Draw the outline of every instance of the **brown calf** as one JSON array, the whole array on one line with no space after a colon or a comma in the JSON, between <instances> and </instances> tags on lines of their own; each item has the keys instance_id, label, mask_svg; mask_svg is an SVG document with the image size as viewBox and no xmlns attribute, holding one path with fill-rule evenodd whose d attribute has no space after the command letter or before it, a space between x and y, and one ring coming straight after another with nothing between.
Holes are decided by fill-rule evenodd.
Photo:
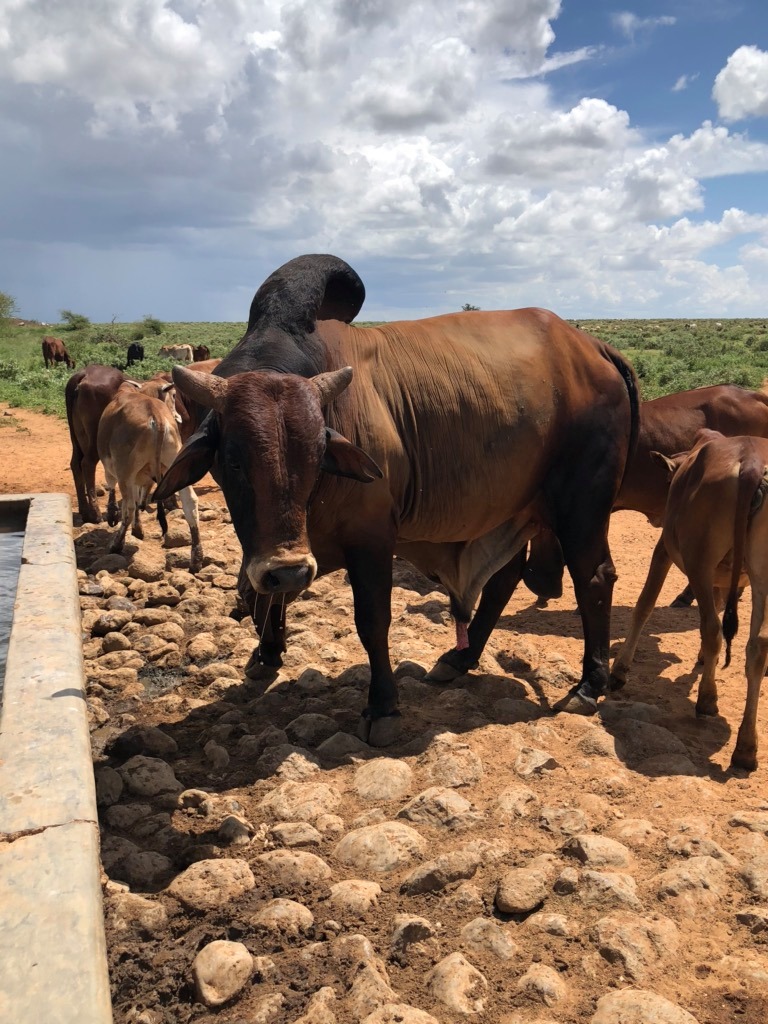
<instances>
[{"instance_id":1,"label":"brown calf","mask_svg":"<svg viewBox=\"0 0 768 1024\"><path fill-rule=\"evenodd\" d=\"M108 519L111 526L117 522L117 507L115 499L115 486L119 484L121 496L121 523L110 549L113 553L122 551L128 526L131 521L134 538L143 539L143 532L139 519L139 510L144 507L153 483L157 483L174 460L181 446L174 403L174 385L152 379L140 385L130 381L124 383L103 413L98 428L98 453L104 465L109 492ZM190 570L194 573L201 569L203 553L200 538L196 496L191 487L184 487L180 492L184 515L190 529L192 544ZM158 516L164 536L168 532L162 503L158 503Z\"/></svg>"},{"instance_id":2,"label":"brown calf","mask_svg":"<svg viewBox=\"0 0 768 1024\"><path fill-rule=\"evenodd\" d=\"M71 469L78 501L78 510L83 522L100 523L101 517L96 495L95 473L99 457L97 445L97 431L102 414L125 380L124 373L114 368L93 363L69 376L65 388L65 398L67 417L72 445Z\"/></svg>"},{"instance_id":3,"label":"brown calf","mask_svg":"<svg viewBox=\"0 0 768 1024\"><path fill-rule=\"evenodd\" d=\"M730 661L731 642L738 626L737 611L738 588L750 582L752 593L752 615L746 655L747 702L730 765L752 771L757 767L756 717L762 678L768 661L768 508L763 504L768 488L768 440L754 437L728 437L707 429L700 431L690 452L670 458L660 456L672 474L661 537L655 548L647 578L636 607L629 634L612 665L612 683L619 689L626 681L642 628L652 611L673 561L687 576L699 606L703 667L696 708L697 715L716 715L718 711L715 671L724 636L726 643L726 667ZM717 609L718 591L728 593L722 629Z\"/></svg>"},{"instance_id":4,"label":"brown calf","mask_svg":"<svg viewBox=\"0 0 768 1024\"><path fill-rule=\"evenodd\" d=\"M75 363L69 355L64 344L60 339L51 336L47 336L42 339L42 352L46 370L49 366L62 362L66 363L67 367L71 369L75 369Z\"/></svg>"},{"instance_id":5,"label":"brown calf","mask_svg":"<svg viewBox=\"0 0 768 1024\"><path fill-rule=\"evenodd\" d=\"M193 361L197 363L206 361L210 359L210 349L205 345L192 346Z\"/></svg>"}]
</instances>

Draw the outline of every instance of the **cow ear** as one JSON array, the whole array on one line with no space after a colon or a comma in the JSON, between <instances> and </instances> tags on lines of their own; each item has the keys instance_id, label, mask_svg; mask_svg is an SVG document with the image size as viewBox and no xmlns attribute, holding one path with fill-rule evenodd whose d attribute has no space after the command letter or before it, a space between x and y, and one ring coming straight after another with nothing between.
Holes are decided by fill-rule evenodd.
<instances>
[{"instance_id":1,"label":"cow ear","mask_svg":"<svg viewBox=\"0 0 768 1024\"><path fill-rule=\"evenodd\" d=\"M382 471L371 457L340 434L330 428L326 427L326 449L321 465L321 469L330 474L351 478L364 483L368 483L383 477Z\"/></svg>"},{"instance_id":2,"label":"cow ear","mask_svg":"<svg viewBox=\"0 0 768 1024\"><path fill-rule=\"evenodd\" d=\"M656 451L650 451L651 458L665 466L668 472L668 477L670 480L688 453L683 453L670 457Z\"/></svg>"},{"instance_id":3,"label":"cow ear","mask_svg":"<svg viewBox=\"0 0 768 1024\"><path fill-rule=\"evenodd\" d=\"M172 494L199 481L211 468L218 446L218 430L215 424L208 423L213 417L207 417L200 429L188 439L163 477L155 491L152 500L163 500Z\"/></svg>"}]
</instances>

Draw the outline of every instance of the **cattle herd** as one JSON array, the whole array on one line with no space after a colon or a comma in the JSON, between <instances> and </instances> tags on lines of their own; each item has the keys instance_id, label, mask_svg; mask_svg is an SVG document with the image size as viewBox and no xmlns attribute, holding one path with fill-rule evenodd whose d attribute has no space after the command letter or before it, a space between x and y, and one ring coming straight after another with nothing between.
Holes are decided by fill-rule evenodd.
<instances>
[{"instance_id":1,"label":"cattle herd","mask_svg":"<svg viewBox=\"0 0 768 1024\"><path fill-rule=\"evenodd\" d=\"M159 351L178 365L142 384L111 367L91 365L71 375L65 389L79 515L87 522L100 522L94 468L103 461L109 492L108 523L119 525L111 550L121 550L128 527L141 538L140 512L152 497L164 530L164 504L178 490L192 537L192 572L202 560L194 484L210 471L221 486L242 551L238 593L253 620L260 640L245 671L252 678L273 674L286 650L286 608L317 576L345 567L352 587L356 629L370 661L371 681L360 730L371 744L388 743L397 730L398 698L389 652L393 555L400 555L446 589L456 627L456 646L439 657L428 678L444 682L475 668L491 633L520 579L543 599L560 593L564 567L569 570L585 636L581 679L557 709L592 714L601 696L624 685L638 638L673 561L686 575L700 609L703 667L696 712L717 714L716 666L724 636L728 654L736 628L739 587L751 584L752 610L747 656L748 697L731 765L750 771L757 766L756 710L768 653L767 510L763 509L768 475L768 396L724 384L641 402L634 368L618 351L546 311L464 312L377 327L353 326L366 292L356 272L336 256L297 257L274 272L255 293L244 337L223 360L212 359L206 346L166 346ZM663 529L627 640L609 669L610 613L615 572L607 541L609 516L614 509L638 510ZM44 362L72 361L58 338L43 339ZM127 364L142 361L143 346L131 344Z\"/></svg>"}]
</instances>

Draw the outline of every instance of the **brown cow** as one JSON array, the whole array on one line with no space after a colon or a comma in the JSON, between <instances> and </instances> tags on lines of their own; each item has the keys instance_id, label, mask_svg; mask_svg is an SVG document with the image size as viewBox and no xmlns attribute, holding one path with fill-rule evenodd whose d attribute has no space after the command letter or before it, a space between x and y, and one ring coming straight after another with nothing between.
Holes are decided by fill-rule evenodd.
<instances>
[{"instance_id":1,"label":"brown cow","mask_svg":"<svg viewBox=\"0 0 768 1024\"><path fill-rule=\"evenodd\" d=\"M768 395L731 385L715 385L668 395L641 403L638 443L628 465L614 508L643 512L654 526L661 526L670 482L666 467L652 456L653 451L669 456L690 450L699 429L708 428L728 436L741 435L768 437ZM534 539L524 577L525 585L544 598L561 596L563 560L550 534ZM676 606L690 605L692 598L688 587L672 604Z\"/></svg>"},{"instance_id":2,"label":"brown cow","mask_svg":"<svg viewBox=\"0 0 768 1024\"><path fill-rule=\"evenodd\" d=\"M150 490L171 464L181 447L174 402L174 385L153 379L140 385L136 382L126 381L105 410L99 423L97 440L99 455L104 465L109 492L108 519L111 526L118 520L114 488L119 483L121 497L121 523L110 549L113 553L122 551L128 526L131 521L134 538L143 539L143 533L138 513L145 504ZM198 523L197 498L191 487L184 487L180 492L184 515L190 529L192 543L190 569L193 573L201 569L203 556ZM164 537L168 531L162 503L158 501L158 516Z\"/></svg>"},{"instance_id":3,"label":"brown cow","mask_svg":"<svg viewBox=\"0 0 768 1024\"><path fill-rule=\"evenodd\" d=\"M62 340L51 336L45 336L42 340L42 352L46 370L51 365L64 362L69 369L75 369L75 362L70 357Z\"/></svg>"},{"instance_id":4,"label":"brown cow","mask_svg":"<svg viewBox=\"0 0 768 1024\"><path fill-rule=\"evenodd\" d=\"M544 310L469 312L366 328L350 326L365 297L363 283L349 265L330 255L311 255L290 261L271 275L254 296L245 336L210 376L175 366L172 377L183 392L210 411L199 430L191 437L158 488L158 499L194 482L212 468L222 487L243 552L241 590L262 639L248 672L279 665L284 644L284 604L310 585L315 575L346 567L353 591L356 626L372 667L365 730L370 738L371 721L397 714L397 691L388 650L393 553L397 552L447 587L457 625L457 648L442 656L431 678L449 680L475 667L488 638L522 574L525 543L545 525L555 528L574 582L586 634L582 678L568 705L592 711L608 684L607 653L614 572L607 543L607 524L637 425L636 378L621 354Z\"/></svg>"},{"instance_id":5,"label":"brown cow","mask_svg":"<svg viewBox=\"0 0 768 1024\"><path fill-rule=\"evenodd\" d=\"M210 360L210 349L205 345L201 344L201 345L192 346L193 361L197 363Z\"/></svg>"},{"instance_id":6,"label":"brown cow","mask_svg":"<svg viewBox=\"0 0 768 1024\"><path fill-rule=\"evenodd\" d=\"M98 425L104 410L115 396L126 378L120 370L96 364L91 364L70 376L65 387L65 402L72 447L71 468L77 496L79 514L84 522L101 523L101 515L98 505L95 478L96 467L99 460L97 437Z\"/></svg>"},{"instance_id":7,"label":"brown cow","mask_svg":"<svg viewBox=\"0 0 768 1024\"><path fill-rule=\"evenodd\" d=\"M726 643L726 667L730 661L731 642L738 626L737 612L738 588L750 582L752 593L752 616L746 656L747 702L730 765L751 771L757 767L756 717L762 678L768 661L768 506L764 503L768 489L768 439L741 436L727 438L716 431L700 430L691 451L672 458L658 456L671 478L661 537L654 550L648 576L639 598L629 634L613 664L612 679L617 689L625 684L642 628L652 611L673 561L687 576L699 606L703 669L696 706L697 715L716 715L718 711L715 671L724 636ZM722 630L718 614L716 589L727 593Z\"/></svg>"}]
</instances>

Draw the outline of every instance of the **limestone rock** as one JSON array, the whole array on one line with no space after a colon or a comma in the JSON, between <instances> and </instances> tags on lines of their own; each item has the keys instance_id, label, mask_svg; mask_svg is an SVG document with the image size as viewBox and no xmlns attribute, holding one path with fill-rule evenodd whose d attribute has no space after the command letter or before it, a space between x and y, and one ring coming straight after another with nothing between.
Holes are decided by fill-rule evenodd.
<instances>
[{"instance_id":1,"label":"limestone rock","mask_svg":"<svg viewBox=\"0 0 768 1024\"><path fill-rule=\"evenodd\" d=\"M591 1024L699 1024L691 1014L665 998L651 991L635 989L624 989L610 992L598 1000L597 1011L592 1018Z\"/></svg>"},{"instance_id":2,"label":"limestone rock","mask_svg":"<svg viewBox=\"0 0 768 1024\"><path fill-rule=\"evenodd\" d=\"M408 865L417 857L423 855L427 846L425 840L412 828L399 822L389 821L355 830L347 834L336 847L334 853L337 859L347 866L366 873L385 873Z\"/></svg>"},{"instance_id":3,"label":"limestone rock","mask_svg":"<svg viewBox=\"0 0 768 1024\"><path fill-rule=\"evenodd\" d=\"M532 813L537 801L534 792L527 787L520 785L514 785L506 788L498 795L495 808L498 815L504 820L526 817Z\"/></svg>"},{"instance_id":4,"label":"limestone rock","mask_svg":"<svg viewBox=\"0 0 768 1024\"><path fill-rule=\"evenodd\" d=\"M376 907L382 888L375 882L357 879L350 879L331 885L329 903L343 918L358 918L363 917L372 909Z\"/></svg>"},{"instance_id":5,"label":"limestone rock","mask_svg":"<svg viewBox=\"0 0 768 1024\"><path fill-rule=\"evenodd\" d=\"M633 981L642 981L651 969L667 957L674 957L679 945L679 932L674 922L661 915L643 917L627 912L618 912L600 919L595 925L596 941L600 954L609 962L620 965L622 972Z\"/></svg>"},{"instance_id":6,"label":"limestone rock","mask_svg":"<svg viewBox=\"0 0 768 1024\"><path fill-rule=\"evenodd\" d=\"M313 993L308 1002L303 1015L294 1022L294 1024L336 1024L337 1019L335 1014L336 994L333 988L329 986L325 986Z\"/></svg>"},{"instance_id":7,"label":"limestone rock","mask_svg":"<svg viewBox=\"0 0 768 1024\"><path fill-rule=\"evenodd\" d=\"M558 972L553 968L541 963L534 963L517 982L516 987L518 991L523 992L549 1007L554 1006L566 997L566 984Z\"/></svg>"},{"instance_id":8,"label":"limestone rock","mask_svg":"<svg viewBox=\"0 0 768 1024\"><path fill-rule=\"evenodd\" d=\"M691 858L682 864L663 871L653 879L659 899L663 902L673 900L681 910L693 914L699 913L702 907L716 905L727 891L727 874L723 863L710 857L703 856Z\"/></svg>"},{"instance_id":9,"label":"limestone rock","mask_svg":"<svg viewBox=\"0 0 768 1024\"><path fill-rule=\"evenodd\" d=\"M633 876L614 872L603 872L588 870L583 872L580 879L579 891L582 901L587 905L619 904L639 909L640 903L637 894L637 886Z\"/></svg>"},{"instance_id":10,"label":"limestone rock","mask_svg":"<svg viewBox=\"0 0 768 1024\"><path fill-rule=\"evenodd\" d=\"M328 739L338 731L338 724L334 719L322 714L312 713L305 713L292 720L285 728L286 734L291 741L297 744L312 747L316 747L324 741Z\"/></svg>"},{"instance_id":11,"label":"limestone rock","mask_svg":"<svg viewBox=\"0 0 768 1024\"><path fill-rule=\"evenodd\" d=\"M109 807L118 802L123 790L123 781L119 773L109 766L103 766L95 770L95 781L97 804L102 807Z\"/></svg>"},{"instance_id":12,"label":"limestone rock","mask_svg":"<svg viewBox=\"0 0 768 1024\"><path fill-rule=\"evenodd\" d=\"M481 816L472 811L470 802L450 788L431 787L415 797L404 806L398 814L398 818L405 818L415 822L454 830L469 827L477 822Z\"/></svg>"},{"instance_id":13,"label":"limestone rock","mask_svg":"<svg viewBox=\"0 0 768 1024\"><path fill-rule=\"evenodd\" d=\"M628 849L620 843L605 836L587 833L575 836L564 845L563 852L578 859L581 863L593 868L608 867L616 867L625 868L631 864L632 858Z\"/></svg>"},{"instance_id":14,"label":"limestone rock","mask_svg":"<svg viewBox=\"0 0 768 1024\"><path fill-rule=\"evenodd\" d=\"M278 786L259 803L260 809L270 814L276 819L286 821L315 821L322 816L335 810L341 802L340 794L326 784L317 782L304 784L288 781Z\"/></svg>"},{"instance_id":15,"label":"limestone rock","mask_svg":"<svg viewBox=\"0 0 768 1024\"><path fill-rule=\"evenodd\" d=\"M288 744L280 745L267 747L256 763L256 769L262 777L276 776L289 781L300 781L308 778L319 771L320 763L317 757L304 748Z\"/></svg>"},{"instance_id":16,"label":"limestone rock","mask_svg":"<svg viewBox=\"0 0 768 1024\"><path fill-rule=\"evenodd\" d=\"M528 868L509 869L502 877L498 884L495 900L496 907L503 913L512 914L526 913L533 910L545 901L550 889L546 875L539 870Z\"/></svg>"},{"instance_id":17,"label":"limestone rock","mask_svg":"<svg viewBox=\"0 0 768 1024\"><path fill-rule=\"evenodd\" d=\"M523 778L534 778L556 769L559 765L555 758L547 752L538 748L523 746L516 759L514 767L516 772Z\"/></svg>"},{"instance_id":18,"label":"limestone rock","mask_svg":"<svg viewBox=\"0 0 768 1024\"><path fill-rule=\"evenodd\" d=\"M390 1003L381 1007L365 1018L361 1024L441 1024L438 1020L426 1012L406 1004L398 1003Z\"/></svg>"},{"instance_id":19,"label":"limestone rock","mask_svg":"<svg viewBox=\"0 0 768 1024\"><path fill-rule=\"evenodd\" d=\"M307 934L314 924L314 918L311 912L303 905L292 900L284 899L274 899L258 912L252 922L260 931L268 933L272 938L290 937L295 938L302 934Z\"/></svg>"},{"instance_id":20,"label":"limestone rock","mask_svg":"<svg viewBox=\"0 0 768 1024\"><path fill-rule=\"evenodd\" d=\"M198 1000L208 1007L222 1006L237 995L249 981L253 970L253 958L243 943L220 940L216 940L203 947L194 959L192 970L192 975Z\"/></svg>"},{"instance_id":21,"label":"limestone rock","mask_svg":"<svg viewBox=\"0 0 768 1024\"><path fill-rule=\"evenodd\" d=\"M461 953L455 952L446 957L437 964L427 977L427 987L431 996L441 1002L452 1012L466 1014L476 1014L483 1013L485 1009L485 1001L489 986L486 979Z\"/></svg>"},{"instance_id":22,"label":"limestone rock","mask_svg":"<svg viewBox=\"0 0 768 1024\"><path fill-rule=\"evenodd\" d=\"M91 634L95 637L103 637L110 633L121 631L133 618L133 612L126 610L115 610L106 612L97 617L91 628Z\"/></svg>"},{"instance_id":23,"label":"limestone rock","mask_svg":"<svg viewBox=\"0 0 768 1024\"><path fill-rule=\"evenodd\" d=\"M116 894L110 897L107 903L107 913L111 926L118 932L128 931L155 936L159 935L167 928L168 916L163 904L133 893L126 892Z\"/></svg>"},{"instance_id":24,"label":"limestone rock","mask_svg":"<svg viewBox=\"0 0 768 1024\"><path fill-rule=\"evenodd\" d=\"M141 755L137 755L128 760L118 771L125 785L130 792L139 796L155 796L162 793L173 793L181 791L183 787L177 779L171 767L164 761L160 759Z\"/></svg>"},{"instance_id":25,"label":"limestone rock","mask_svg":"<svg viewBox=\"0 0 768 1024\"><path fill-rule=\"evenodd\" d=\"M490 918L482 917L477 917L461 928L461 935L464 942L478 952L490 953L502 960L508 960L513 957L518 948L506 929Z\"/></svg>"},{"instance_id":26,"label":"limestone rock","mask_svg":"<svg viewBox=\"0 0 768 1024\"><path fill-rule=\"evenodd\" d=\"M436 932L434 927L426 918L405 914L399 914L395 916L393 930L390 943L392 957L402 963L407 963L409 948L413 946L418 950L435 937ZM434 941L432 947L437 946Z\"/></svg>"},{"instance_id":27,"label":"limestone rock","mask_svg":"<svg viewBox=\"0 0 768 1024\"><path fill-rule=\"evenodd\" d=\"M323 837L315 827L305 822L285 822L274 825L269 832L269 838L274 845L290 848L320 845Z\"/></svg>"},{"instance_id":28,"label":"limestone rock","mask_svg":"<svg viewBox=\"0 0 768 1024\"><path fill-rule=\"evenodd\" d=\"M271 884L284 888L310 888L328 880L332 873L325 861L313 854L297 850L278 849L259 855L256 859L264 874Z\"/></svg>"},{"instance_id":29,"label":"limestone rock","mask_svg":"<svg viewBox=\"0 0 768 1024\"><path fill-rule=\"evenodd\" d=\"M441 890L454 881L473 877L482 860L478 854L465 850L456 850L441 855L436 859L420 865L411 872L403 881L400 891L406 895L414 895Z\"/></svg>"},{"instance_id":30,"label":"limestone rock","mask_svg":"<svg viewBox=\"0 0 768 1024\"><path fill-rule=\"evenodd\" d=\"M403 761L387 758L376 758L357 768L354 779L354 786L361 799L379 801L398 800L408 793L412 784L413 773L409 765Z\"/></svg>"},{"instance_id":31,"label":"limestone rock","mask_svg":"<svg viewBox=\"0 0 768 1024\"><path fill-rule=\"evenodd\" d=\"M175 878L165 890L188 909L206 911L217 909L223 904L237 898L255 887L255 879L246 861L235 859L208 860L197 861Z\"/></svg>"}]
</instances>

